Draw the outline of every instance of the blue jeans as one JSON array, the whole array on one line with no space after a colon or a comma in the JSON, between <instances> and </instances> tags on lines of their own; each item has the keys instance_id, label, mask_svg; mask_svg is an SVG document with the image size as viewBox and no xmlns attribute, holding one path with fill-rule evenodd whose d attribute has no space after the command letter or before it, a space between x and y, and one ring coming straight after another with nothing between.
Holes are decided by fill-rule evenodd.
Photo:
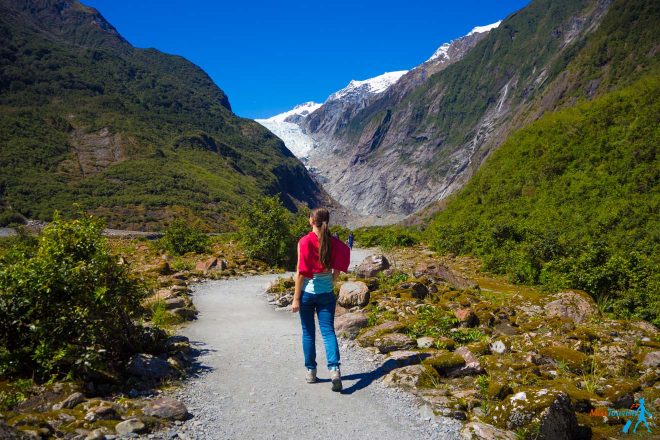
<instances>
[{"instance_id":1,"label":"blue jeans","mask_svg":"<svg viewBox=\"0 0 660 440\"><path fill-rule=\"evenodd\" d=\"M305 362L305 366L309 369L314 369L317 365L316 360L315 337L315 321L314 316L315 310L318 317L320 331L322 335L325 347L328 369L339 367L340 363L339 350L334 328L334 321L336 302L335 296L332 292L311 294L303 291L300 303L300 308L299 312L302 326L302 342Z\"/></svg>"}]
</instances>

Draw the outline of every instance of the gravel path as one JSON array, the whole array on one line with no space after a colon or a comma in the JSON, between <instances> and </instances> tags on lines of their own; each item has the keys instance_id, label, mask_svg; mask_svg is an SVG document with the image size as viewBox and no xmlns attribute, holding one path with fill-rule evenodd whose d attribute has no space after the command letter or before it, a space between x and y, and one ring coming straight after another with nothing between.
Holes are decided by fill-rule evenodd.
<instances>
[{"instance_id":1,"label":"gravel path","mask_svg":"<svg viewBox=\"0 0 660 440\"><path fill-rule=\"evenodd\" d=\"M200 313L198 319L187 327L183 332L200 351L200 375L187 381L174 395L186 404L195 417L169 431L150 435L151 438L214 439L422 439L457 439L460 422L450 419L433 417L427 408L420 409L413 396L401 391L384 387L371 354L347 341L339 341L345 392L341 394L330 391L321 336L317 334L317 355L320 383L305 384L301 341L301 330L298 315L275 309L267 303L263 287L278 275L266 275L203 283L194 289L194 301ZM369 252L364 250L354 250L354 257L358 262Z\"/></svg>"}]
</instances>

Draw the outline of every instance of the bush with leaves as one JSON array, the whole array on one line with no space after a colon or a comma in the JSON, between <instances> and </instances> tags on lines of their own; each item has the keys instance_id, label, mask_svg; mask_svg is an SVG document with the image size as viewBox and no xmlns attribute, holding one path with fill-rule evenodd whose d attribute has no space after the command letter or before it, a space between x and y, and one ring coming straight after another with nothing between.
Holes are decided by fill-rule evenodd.
<instances>
[{"instance_id":1,"label":"bush with leaves","mask_svg":"<svg viewBox=\"0 0 660 440\"><path fill-rule=\"evenodd\" d=\"M301 222L291 222L291 216L277 196L261 199L259 203L244 208L239 224L239 235L240 241L248 257L262 260L272 264L283 264L291 260L292 241L295 239L294 234L302 230ZM291 230L296 224L295 231Z\"/></svg>"},{"instance_id":2,"label":"bush with leaves","mask_svg":"<svg viewBox=\"0 0 660 440\"><path fill-rule=\"evenodd\" d=\"M104 371L111 371L130 355L138 344L140 332L134 321L142 312L140 304L145 292L141 284L129 274L127 266L119 264L117 258L110 253L107 241L102 235L104 225L97 219L83 215L76 219L65 221L56 216L53 222L45 227L37 242L18 243L0 256L0 376L27 376L44 379L53 375L79 377Z\"/></svg>"},{"instance_id":3,"label":"bush with leaves","mask_svg":"<svg viewBox=\"0 0 660 440\"><path fill-rule=\"evenodd\" d=\"M199 228L190 225L185 221L181 219L176 219L165 229L163 237L160 240L160 244L163 249L177 255L182 255L189 252L203 253L208 250L210 241L208 236Z\"/></svg>"}]
</instances>

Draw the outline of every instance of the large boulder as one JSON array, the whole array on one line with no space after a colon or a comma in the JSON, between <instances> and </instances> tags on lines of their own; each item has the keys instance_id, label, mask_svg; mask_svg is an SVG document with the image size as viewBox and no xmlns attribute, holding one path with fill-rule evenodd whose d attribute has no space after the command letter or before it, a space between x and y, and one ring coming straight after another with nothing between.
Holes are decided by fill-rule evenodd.
<instances>
[{"instance_id":1,"label":"large boulder","mask_svg":"<svg viewBox=\"0 0 660 440\"><path fill-rule=\"evenodd\" d=\"M574 291L560 292L555 296L557 299L545 305L545 311L548 317L557 317L569 319L576 323L583 323L598 315L598 309L596 304L592 298L587 294L583 292Z\"/></svg>"},{"instance_id":2,"label":"large boulder","mask_svg":"<svg viewBox=\"0 0 660 440\"><path fill-rule=\"evenodd\" d=\"M458 289L474 289L478 287L478 284L463 275L452 270L446 266L440 263L433 262L421 264L415 269L414 276L418 278L424 276L428 277L432 282L443 281Z\"/></svg>"},{"instance_id":3,"label":"large boulder","mask_svg":"<svg viewBox=\"0 0 660 440\"><path fill-rule=\"evenodd\" d=\"M128 361L127 369L130 374L147 379L157 379L155 380L166 378L172 375L172 371L167 361L148 354L136 354Z\"/></svg>"},{"instance_id":4,"label":"large boulder","mask_svg":"<svg viewBox=\"0 0 660 440\"><path fill-rule=\"evenodd\" d=\"M363 278L375 277L378 273L387 269L390 267L390 263L384 255L370 255L363 260L360 264L356 270L356 276Z\"/></svg>"},{"instance_id":5,"label":"large boulder","mask_svg":"<svg viewBox=\"0 0 660 440\"><path fill-rule=\"evenodd\" d=\"M358 281L348 281L341 285L339 294L337 300L338 304L349 309L356 306L363 307L369 303L370 296L368 287L364 282Z\"/></svg>"},{"instance_id":6,"label":"large boulder","mask_svg":"<svg viewBox=\"0 0 660 440\"><path fill-rule=\"evenodd\" d=\"M416 347L416 340L402 333L388 333L374 340L374 346L382 353L387 353L399 350L408 350Z\"/></svg>"},{"instance_id":7,"label":"large boulder","mask_svg":"<svg viewBox=\"0 0 660 440\"><path fill-rule=\"evenodd\" d=\"M576 440L581 437L575 413L571 405L571 401L568 395L562 391L543 389L526 388L508 397L494 407L489 415L490 420L497 426L509 430L516 430L522 428L534 426L538 431L537 438L543 440Z\"/></svg>"},{"instance_id":8,"label":"large boulder","mask_svg":"<svg viewBox=\"0 0 660 440\"><path fill-rule=\"evenodd\" d=\"M227 267L227 261L224 260L217 257L212 257L204 261L200 261L196 263L195 270L202 272L207 272L211 270L225 270Z\"/></svg>"},{"instance_id":9,"label":"large boulder","mask_svg":"<svg viewBox=\"0 0 660 440\"><path fill-rule=\"evenodd\" d=\"M349 339L355 339L361 328L368 326L368 321L367 316L363 313L356 312L352 313L345 313L340 316L335 318L334 327L335 325L335 331L338 336L345 337Z\"/></svg>"},{"instance_id":10,"label":"large boulder","mask_svg":"<svg viewBox=\"0 0 660 440\"><path fill-rule=\"evenodd\" d=\"M143 409L143 413L148 416L171 420L185 420L189 415L186 406L181 402L175 399L168 397L159 397L149 402Z\"/></svg>"}]
</instances>

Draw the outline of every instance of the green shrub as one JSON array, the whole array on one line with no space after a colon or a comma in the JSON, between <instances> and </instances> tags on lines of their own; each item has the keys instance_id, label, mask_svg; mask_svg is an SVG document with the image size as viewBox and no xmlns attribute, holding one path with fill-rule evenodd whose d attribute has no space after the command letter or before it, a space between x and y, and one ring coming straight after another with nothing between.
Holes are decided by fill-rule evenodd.
<instances>
[{"instance_id":1,"label":"green shrub","mask_svg":"<svg viewBox=\"0 0 660 440\"><path fill-rule=\"evenodd\" d=\"M295 234L302 228L301 221L291 223L291 216L277 196L262 199L258 204L244 208L239 224L239 239L248 257L262 260L272 264L282 264L291 260L291 252L296 246L291 243L296 241L291 229L293 224L296 228Z\"/></svg>"},{"instance_id":2,"label":"green shrub","mask_svg":"<svg viewBox=\"0 0 660 440\"><path fill-rule=\"evenodd\" d=\"M383 249L391 249L397 247L413 246L419 243L419 232L412 228L397 226L378 226L374 227L366 227L358 228L355 232L355 240L357 244L362 247L379 247Z\"/></svg>"},{"instance_id":3,"label":"green shrub","mask_svg":"<svg viewBox=\"0 0 660 440\"><path fill-rule=\"evenodd\" d=\"M163 249L177 255L182 255L189 252L203 253L207 251L210 243L209 237L200 229L194 226L189 226L185 220L180 219L176 219L165 229L163 237L160 240L160 244Z\"/></svg>"},{"instance_id":4,"label":"green shrub","mask_svg":"<svg viewBox=\"0 0 660 440\"><path fill-rule=\"evenodd\" d=\"M411 337L417 338L423 336L429 336L433 337L446 336L450 335L450 330L458 323L458 319L450 312L439 307L429 305L425 305L416 310L415 320L412 324L408 326L408 331Z\"/></svg>"},{"instance_id":5,"label":"green shrub","mask_svg":"<svg viewBox=\"0 0 660 440\"><path fill-rule=\"evenodd\" d=\"M36 245L22 244L0 256L0 376L13 376L17 375L43 378L53 375L66 375L79 376L98 371L107 371L119 366L138 344L140 333L133 321L142 313L140 303L145 293L140 283L130 276L127 266L118 264L117 258L111 254L106 240L102 235L104 225L95 218L84 216L66 222L55 215L55 220L44 229Z\"/></svg>"}]
</instances>

